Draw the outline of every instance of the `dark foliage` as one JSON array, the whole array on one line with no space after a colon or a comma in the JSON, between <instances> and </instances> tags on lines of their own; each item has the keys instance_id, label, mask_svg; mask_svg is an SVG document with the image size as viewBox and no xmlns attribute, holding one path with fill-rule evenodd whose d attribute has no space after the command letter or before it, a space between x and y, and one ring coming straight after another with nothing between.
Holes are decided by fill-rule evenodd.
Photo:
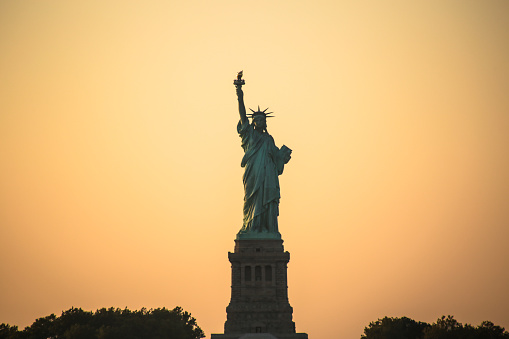
<instances>
[{"instance_id":1,"label":"dark foliage","mask_svg":"<svg viewBox=\"0 0 509 339\"><path fill-rule=\"evenodd\" d=\"M184 311L179 306L171 310L161 308L148 310L144 308L138 311L131 311L127 309L111 308L107 309L103 308L94 312L84 311L80 308L73 308L63 311L59 318L53 314L49 316L37 319L33 324L20 332L16 326L0 324L0 339L199 339L205 337L204 333L190 314Z\"/></svg>"},{"instance_id":2,"label":"dark foliage","mask_svg":"<svg viewBox=\"0 0 509 339\"><path fill-rule=\"evenodd\" d=\"M505 329L499 326L495 326L492 322L486 321L482 322L482 324L476 327L468 324L464 326L452 317L450 315L446 317L443 316L433 323L430 328L426 329L424 339L509 339L509 332L505 331Z\"/></svg>"},{"instance_id":3,"label":"dark foliage","mask_svg":"<svg viewBox=\"0 0 509 339\"><path fill-rule=\"evenodd\" d=\"M396 339L418 339L422 338L424 329L430 326L429 324L415 321L406 317L398 318L393 318L385 317L369 324L369 326L365 328L364 332L365 334L360 338L367 339L383 339L387 338Z\"/></svg>"},{"instance_id":4,"label":"dark foliage","mask_svg":"<svg viewBox=\"0 0 509 339\"><path fill-rule=\"evenodd\" d=\"M439 318L435 323L431 324L415 321L406 317L398 318L392 318L386 317L370 323L364 330L364 334L360 339L509 339L509 333L504 328L495 325L491 322L485 321L480 325L476 327L468 324L464 326L450 315Z\"/></svg>"}]
</instances>

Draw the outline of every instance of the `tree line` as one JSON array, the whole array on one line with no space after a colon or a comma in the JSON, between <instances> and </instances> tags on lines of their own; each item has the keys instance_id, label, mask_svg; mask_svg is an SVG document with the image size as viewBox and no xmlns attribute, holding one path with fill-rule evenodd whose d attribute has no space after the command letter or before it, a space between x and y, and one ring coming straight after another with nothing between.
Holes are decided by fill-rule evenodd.
<instances>
[{"instance_id":1,"label":"tree line","mask_svg":"<svg viewBox=\"0 0 509 339\"><path fill-rule=\"evenodd\" d=\"M191 315L180 307L176 307L172 310L161 308L147 310L143 308L137 311L115 308L103 308L93 312L74 307L57 316L53 314L37 319L34 323L23 330L19 330L17 326L12 326L4 323L0 324L0 339L200 339L205 337L204 333ZM370 323L365 329L361 339L509 339L509 332L489 321L485 321L477 326L460 323L451 315L438 318L436 322L431 324L414 320L406 317L397 318L391 317L386 317Z\"/></svg>"},{"instance_id":2,"label":"tree line","mask_svg":"<svg viewBox=\"0 0 509 339\"><path fill-rule=\"evenodd\" d=\"M406 317L398 318L386 317L370 323L364 330L364 334L360 339L509 339L509 332L489 321L485 321L476 327L469 324L461 325L453 316L449 315L440 317L435 323L431 324L414 320Z\"/></svg>"},{"instance_id":3,"label":"tree line","mask_svg":"<svg viewBox=\"0 0 509 339\"><path fill-rule=\"evenodd\" d=\"M4 323L0 325L0 339L124 339L199 339L205 337L204 333L191 315L180 307L176 307L172 310L164 308L135 310L112 308L103 308L93 312L74 307L57 316L53 314L37 319L34 323L23 330L18 330L18 326L12 326Z\"/></svg>"}]
</instances>

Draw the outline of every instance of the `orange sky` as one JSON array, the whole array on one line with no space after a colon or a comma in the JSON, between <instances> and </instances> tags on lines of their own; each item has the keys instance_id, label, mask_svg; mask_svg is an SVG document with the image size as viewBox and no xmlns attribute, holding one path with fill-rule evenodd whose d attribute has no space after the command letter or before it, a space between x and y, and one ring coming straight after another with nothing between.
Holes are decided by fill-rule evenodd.
<instances>
[{"instance_id":1,"label":"orange sky","mask_svg":"<svg viewBox=\"0 0 509 339\"><path fill-rule=\"evenodd\" d=\"M294 153L281 178L280 230L291 257L289 268L289 295L298 332L307 332L311 338L358 338L369 322L384 316L404 316L433 323L440 315L452 314L461 322L477 325L487 319L509 329L509 132L509 1L496 1L166 1L4 1L0 3L0 264L0 321L24 327L41 317L75 306L90 310L112 306L131 309L181 306L194 315L207 335L222 332L230 295L230 270L227 254L242 223L242 151L236 129L238 114L233 78L238 70L244 69L246 106L268 108L276 113L267 126L278 146L287 145Z\"/></svg>"}]
</instances>

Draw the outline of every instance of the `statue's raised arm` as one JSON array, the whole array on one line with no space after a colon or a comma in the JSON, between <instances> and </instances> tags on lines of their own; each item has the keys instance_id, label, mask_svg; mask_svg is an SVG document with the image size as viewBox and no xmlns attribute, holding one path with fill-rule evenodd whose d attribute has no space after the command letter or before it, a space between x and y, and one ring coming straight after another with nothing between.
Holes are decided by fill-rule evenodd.
<instances>
[{"instance_id":1,"label":"statue's raised arm","mask_svg":"<svg viewBox=\"0 0 509 339\"><path fill-rule=\"evenodd\" d=\"M239 71L237 75L237 79L234 80L234 84L236 87L238 101L240 118L241 119L243 125L246 121L247 123L247 118L245 104L244 104L242 87L245 83L246 82L242 79L243 73L243 71Z\"/></svg>"}]
</instances>

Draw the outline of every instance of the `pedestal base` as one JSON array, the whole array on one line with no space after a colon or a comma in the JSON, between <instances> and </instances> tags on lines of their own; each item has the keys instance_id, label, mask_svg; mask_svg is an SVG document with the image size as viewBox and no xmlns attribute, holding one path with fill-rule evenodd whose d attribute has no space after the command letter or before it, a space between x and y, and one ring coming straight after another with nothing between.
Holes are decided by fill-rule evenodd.
<instances>
[{"instance_id":1,"label":"pedestal base","mask_svg":"<svg viewBox=\"0 0 509 339\"><path fill-rule=\"evenodd\" d=\"M211 339L308 339L308 335L305 333L283 334L261 333L248 333L239 335L219 334L211 334Z\"/></svg>"},{"instance_id":2,"label":"pedestal base","mask_svg":"<svg viewBox=\"0 0 509 339\"><path fill-rule=\"evenodd\" d=\"M285 252L283 246L283 240L271 239L254 239L246 240L237 239L234 252L228 254L232 267L231 301L227 308L227 320L224 327L225 334L212 334L211 339L260 339L264 338L279 339L308 339L307 333L296 333L294 323L292 319L293 310L288 301L287 267L290 257L289 252Z\"/></svg>"}]
</instances>

